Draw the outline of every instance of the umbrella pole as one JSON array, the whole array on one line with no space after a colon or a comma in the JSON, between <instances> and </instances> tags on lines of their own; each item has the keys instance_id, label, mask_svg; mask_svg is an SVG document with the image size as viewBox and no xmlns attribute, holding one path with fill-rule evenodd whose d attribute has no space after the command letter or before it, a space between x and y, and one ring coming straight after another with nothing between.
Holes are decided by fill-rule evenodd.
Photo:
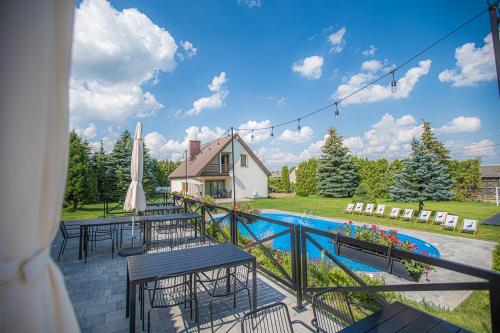
<instances>
[{"instance_id":1,"label":"umbrella pole","mask_svg":"<svg viewBox=\"0 0 500 333\"><path fill-rule=\"evenodd\" d=\"M132 232L131 239L131 246L133 249L134 245L134 241L135 235L134 237L135 225L135 218L136 212L135 208L133 213L132 220L132 227L131 234Z\"/></svg>"},{"instance_id":2,"label":"umbrella pole","mask_svg":"<svg viewBox=\"0 0 500 333\"><path fill-rule=\"evenodd\" d=\"M134 208L134 212L132 218L131 244L130 248L123 249L119 251L119 255L123 257L142 254L144 253L143 248L142 246L136 247L134 247L134 239L135 223L135 219L137 211Z\"/></svg>"}]
</instances>

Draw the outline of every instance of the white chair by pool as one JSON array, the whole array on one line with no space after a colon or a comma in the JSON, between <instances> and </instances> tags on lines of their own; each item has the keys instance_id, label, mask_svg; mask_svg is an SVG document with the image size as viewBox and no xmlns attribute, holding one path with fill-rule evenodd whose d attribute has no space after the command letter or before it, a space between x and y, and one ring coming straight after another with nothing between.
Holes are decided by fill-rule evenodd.
<instances>
[{"instance_id":1,"label":"white chair by pool","mask_svg":"<svg viewBox=\"0 0 500 333\"><path fill-rule=\"evenodd\" d=\"M392 208L388 217L388 218L393 219L397 219L399 216L400 208Z\"/></svg>"},{"instance_id":2,"label":"white chair by pool","mask_svg":"<svg viewBox=\"0 0 500 333\"><path fill-rule=\"evenodd\" d=\"M354 205L353 203L349 203L344 211L346 213L352 213L353 211Z\"/></svg>"},{"instance_id":3,"label":"white chair by pool","mask_svg":"<svg viewBox=\"0 0 500 333\"><path fill-rule=\"evenodd\" d=\"M447 214L448 216L447 212L436 212L434 217L433 222L435 224L443 224L446 220Z\"/></svg>"},{"instance_id":4,"label":"white chair by pool","mask_svg":"<svg viewBox=\"0 0 500 333\"><path fill-rule=\"evenodd\" d=\"M376 205L372 204L367 204L363 212L363 214L368 215L373 215L374 207Z\"/></svg>"},{"instance_id":5,"label":"white chair by pool","mask_svg":"<svg viewBox=\"0 0 500 333\"><path fill-rule=\"evenodd\" d=\"M354 210L354 213L361 214L363 209L363 205L365 204L361 203L356 203Z\"/></svg>"},{"instance_id":6,"label":"white chair by pool","mask_svg":"<svg viewBox=\"0 0 500 333\"><path fill-rule=\"evenodd\" d=\"M454 215L447 215L445 219L445 221L442 225L443 228L446 229L455 231L459 218L458 216Z\"/></svg>"},{"instance_id":7,"label":"white chair by pool","mask_svg":"<svg viewBox=\"0 0 500 333\"><path fill-rule=\"evenodd\" d=\"M462 226L459 231L460 233L463 232L467 232L472 233L475 235L477 234L478 230L478 221L476 220L464 219L462 225Z\"/></svg>"},{"instance_id":8,"label":"white chair by pool","mask_svg":"<svg viewBox=\"0 0 500 333\"><path fill-rule=\"evenodd\" d=\"M378 205L375 211L375 215L381 217L383 217L385 210L385 205Z\"/></svg>"},{"instance_id":9,"label":"white chair by pool","mask_svg":"<svg viewBox=\"0 0 500 333\"><path fill-rule=\"evenodd\" d=\"M405 209L402 217L401 218L402 220L411 221L413 219L413 215L414 211L413 209Z\"/></svg>"},{"instance_id":10,"label":"white chair by pool","mask_svg":"<svg viewBox=\"0 0 500 333\"><path fill-rule=\"evenodd\" d=\"M429 220L431 215L431 211L427 210L422 210L419 215L417 219L415 220L418 222L423 222L427 223Z\"/></svg>"}]
</instances>

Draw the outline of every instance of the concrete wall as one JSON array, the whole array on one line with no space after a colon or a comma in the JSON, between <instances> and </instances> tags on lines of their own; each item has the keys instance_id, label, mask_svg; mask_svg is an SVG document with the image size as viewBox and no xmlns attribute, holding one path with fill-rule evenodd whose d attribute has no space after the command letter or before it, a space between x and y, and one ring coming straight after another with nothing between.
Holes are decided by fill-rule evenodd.
<instances>
[{"instance_id":1,"label":"concrete wall","mask_svg":"<svg viewBox=\"0 0 500 333\"><path fill-rule=\"evenodd\" d=\"M256 197L268 197L268 180L267 176L257 163L236 139L234 142L235 158L235 171L236 199ZM241 167L241 154L247 154L248 167ZM231 143L222 151L225 152L231 153ZM227 188L232 190L232 179L229 179L228 184L226 183Z\"/></svg>"}]
</instances>

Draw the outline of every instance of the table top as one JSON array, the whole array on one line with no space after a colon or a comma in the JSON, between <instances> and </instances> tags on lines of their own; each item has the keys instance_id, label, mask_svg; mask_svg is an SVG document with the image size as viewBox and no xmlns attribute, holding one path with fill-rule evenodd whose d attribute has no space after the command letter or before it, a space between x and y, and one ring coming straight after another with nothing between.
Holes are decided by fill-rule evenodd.
<instances>
[{"instance_id":1,"label":"table top","mask_svg":"<svg viewBox=\"0 0 500 333\"><path fill-rule=\"evenodd\" d=\"M120 216L104 218L64 221L73 224L77 224L81 226L113 225L114 224L124 224L131 223L133 216ZM169 221L170 220L185 220L202 218L202 215L195 213L183 213L179 214L153 215L147 215L135 216L135 221L138 222Z\"/></svg>"},{"instance_id":2,"label":"table top","mask_svg":"<svg viewBox=\"0 0 500 333\"><path fill-rule=\"evenodd\" d=\"M188 273L196 273L219 268L230 265L236 265L247 262L254 261L256 257L231 244L226 243L201 247L178 250L163 253L147 254L128 257L128 268L130 281L139 282L145 282L160 276L173 275Z\"/></svg>"},{"instance_id":3,"label":"table top","mask_svg":"<svg viewBox=\"0 0 500 333\"><path fill-rule=\"evenodd\" d=\"M339 333L382 332L413 332L417 333L432 332L469 332L461 328L444 320L430 315L399 302L394 302L382 310L371 315L340 331Z\"/></svg>"},{"instance_id":4,"label":"table top","mask_svg":"<svg viewBox=\"0 0 500 333\"><path fill-rule=\"evenodd\" d=\"M174 205L174 202L172 201L160 201L158 202L148 202L146 203L147 207L159 206L163 206Z\"/></svg>"},{"instance_id":5,"label":"table top","mask_svg":"<svg viewBox=\"0 0 500 333\"><path fill-rule=\"evenodd\" d=\"M175 206L169 205L171 206L156 205L158 206L149 206L144 210L147 211L162 211L179 210L184 208L180 206Z\"/></svg>"}]
</instances>

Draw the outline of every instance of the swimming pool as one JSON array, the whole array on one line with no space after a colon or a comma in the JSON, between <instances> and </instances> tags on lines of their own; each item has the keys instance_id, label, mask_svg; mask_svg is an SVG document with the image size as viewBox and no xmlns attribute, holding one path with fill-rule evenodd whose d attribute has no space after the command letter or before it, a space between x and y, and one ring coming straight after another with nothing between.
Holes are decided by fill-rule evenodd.
<instances>
[{"instance_id":1,"label":"swimming pool","mask_svg":"<svg viewBox=\"0 0 500 333\"><path fill-rule=\"evenodd\" d=\"M324 231L336 230L340 226L345 226L345 223L324 220L313 218L307 218L304 222L300 216L288 214L274 213L262 213L261 216L296 225L301 224L308 227ZM260 239L276 234L287 229L286 227L261 220L258 220L248 225L249 229ZM419 250L427 252L429 256L439 257L440 253L436 247L420 239L403 234L396 234L401 241L408 241L415 244ZM341 256L335 256L343 263L352 270L370 272L380 272L375 268L355 261ZM285 251L290 251L290 235L288 234L272 240L272 247L278 249ZM311 236L326 249L331 249L330 253L334 254L334 245L329 242L329 239L318 235ZM315 247L309 244L308 249L308 258L321 258L321 252ZM243 226L239 225L238 229L243 236L250 237L249 232Z\"/></svg>"}]
</instances>

